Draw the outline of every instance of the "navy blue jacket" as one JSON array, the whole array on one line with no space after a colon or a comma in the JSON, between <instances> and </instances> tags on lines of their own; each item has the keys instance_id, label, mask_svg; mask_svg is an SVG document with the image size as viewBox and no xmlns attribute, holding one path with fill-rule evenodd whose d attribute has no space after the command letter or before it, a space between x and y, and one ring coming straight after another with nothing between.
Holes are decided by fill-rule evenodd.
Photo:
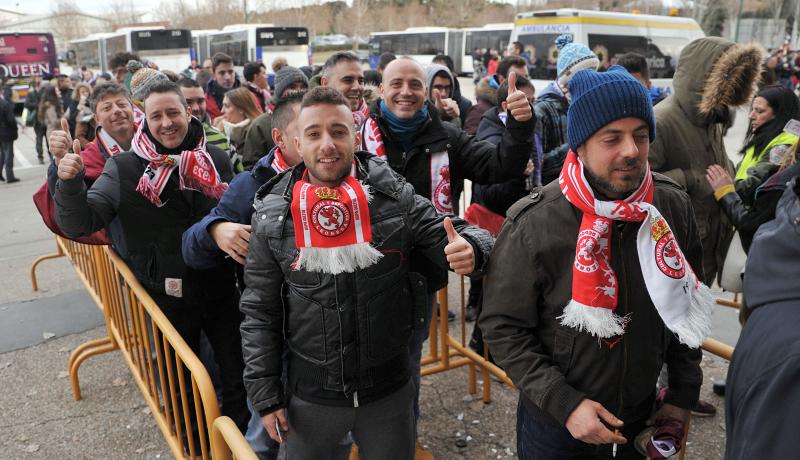
<instances>
[{"instance_id":1,"label":"navy blue jacket","mask_svg":"<svg viewBox=\"0 0 800 460\"><path fill-rule=\"evenodd\" d=\"M217 205L212 209L210 213L185 231L182 238L182 251L185 263L190 267L196 269L207 269L215 267L225 255L219 248L209 233L209 228L214 222L225 221L243 224L250 224L253 211L253 203L255 195L259 188L277 173L270 167L274 157L274 147L270 152L259 160L250 171L246 171L235 176Z\"/></svg>"}]
</instances>

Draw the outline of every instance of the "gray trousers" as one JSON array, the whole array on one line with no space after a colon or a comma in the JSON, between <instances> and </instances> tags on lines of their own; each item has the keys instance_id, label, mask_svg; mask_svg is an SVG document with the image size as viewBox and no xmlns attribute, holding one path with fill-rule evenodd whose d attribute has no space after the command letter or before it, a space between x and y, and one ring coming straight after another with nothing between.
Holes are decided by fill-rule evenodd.
<instances>
[{"instance_id":1,"label":"gray trousers","mask_svg":"<svg viewBox=\"0 0 800 460\"><path fill-rule=\"evenodd\" d=\"M416 389L410 380L401 389L379 400L365 404L361 404L358 408L320 405L303 400L293 395L289 402L287 418L289 425L286 449L288 460L316 460L328 457L332 451L350 431L359 447L359 453L362 460L392 459L403 460L413 460L415 446L413 404Z\"/></svg>"}]
</instances>

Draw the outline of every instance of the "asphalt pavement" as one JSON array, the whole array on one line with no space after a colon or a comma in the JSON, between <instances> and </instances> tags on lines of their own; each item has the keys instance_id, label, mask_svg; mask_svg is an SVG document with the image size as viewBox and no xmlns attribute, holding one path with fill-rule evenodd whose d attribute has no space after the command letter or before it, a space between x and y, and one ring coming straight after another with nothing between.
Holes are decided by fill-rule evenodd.
<instances>
[{"instance_id":1,"label":"asphalt pavement","mask_svg":"<svg viewBox=\"0 0 800 460\"><path fill-rule=\"evenodd\" d=\"M70 351L82 342L104 335L102 316L85 291L73 268L65 258L44 261L37 270L40 291L32 291L29 272L35 258L55 251L54 237L43 224L31 198L44 181L47 166L38 164L34 147L34 131L29 127L15 144L15 174L22 180L14 184L0 183L0 235L6 235L0 243L0 389L0 459L60 459L67 458L142 459L167 458L171 456L120 354L112 353L89 359L80 370L84 401L73 401L66 376L66 363ZM516 450L514 441L516 396L513 391L493 382L494 403L486 405L466 392L467 371L461 369L422 378L422 418L420 424L420 439L439 459L462 458L476 459L513 458ZM724 433L723 400L711 393L711 381L724 379L728 364L708 355L703 362L706 381L702 393L721 411L715 418L694 420L687 459L722 459ZM712 336L733 345L740 333L735 311L719 306L715 313ZM746 130L746 113L740 113L725 142L729 152L737 152ZM470 97L475 89L470 78L460 78L463 93ZM451 305L456 305L460 298L456 290L451 293Z\"/></svg>"}]
</instances>

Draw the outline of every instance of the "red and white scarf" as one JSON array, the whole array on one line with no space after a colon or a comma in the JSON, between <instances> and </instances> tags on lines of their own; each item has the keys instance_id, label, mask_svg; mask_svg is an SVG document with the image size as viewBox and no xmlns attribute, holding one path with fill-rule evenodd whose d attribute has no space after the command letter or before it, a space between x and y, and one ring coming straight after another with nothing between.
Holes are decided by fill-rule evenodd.
<instances>
[{"instance_id":1,"label":"red and white scarf","mask_svg":"<svg viewBox=\"0 0 800 460\"><path fill-rule=\"evenodd\" d=\"M572 298L560 316L561 324L603 338L622 335L629 318L617 315L618 289L617 278L610 264L610 241L613 221L642 222L637 235L638 257L648 293L665 325L676 334L681 342L693 348L699 347L710 330L710 319L713 303L709 288L700 282L682 252L666 220L653 205L654 185L648 162L644 179L638 189L623 200L605 201L597 200L584 174L584 165L571 150L567 156L559 178L560 189L569 202L583 212L573 267Z\"/></svg>"},{"instance_id":2,"label":"red and white scarf","mask_svg":"<svg viewBox=\"0 0 800 460\"><path fill-rule=\"evenodd\" d=\"M292 167L287 163L283 157L283 153L281 151L279 147L275 147L274 153L273 160L271 164L271 168L278 174L287 170Z\"/></svg>"},{"instance_id":3,"label":"red and white scarf","mask_svg":"<svg viewBox=\"0 0 800 460\"><path fill-rule=\"evenodd\" d=\"M96 131L96 137L104 153L110 157L115 155L124 151L124 150L114 138L105 130L100 127L98 127Z\"/></svg>"},{"instance_id":4,"label":"red and white scarf","mask_svg":"<svg viewBox=\"0 0 800 460\"><path fill-rule=\"evenodd\" d=\"M208 196L219 199L227 188L227 184L222 182L211 157L206 150L206 139L204 133L195 149L182 151L179 155L169 155L157 153L155 144L144 131L146 123L141 123L135 133L132 144L132 150L141 158L149 162L139 182L136 190L158 207L163 205L160 196L164 189L172 172L179 167L180 188L198 191Z\"/></svg>"},{"instance_id":5,"label":"red and white scarf","mask_svg":"<svg viewBox=\"0 0 800 460\"><path fill-rule=\"evenodd\" d=\"M352 113L355 127L358 131L369 117L369 108L365 100L362 98L360 107Z\"/></svg>"},{"instance_id":6,"label":"red and white scarf","mask_svg":"<svg viewBox=\"0 0 800 460\"><path fill-rule=\"evenodd\" d=\"M454 212L451 183L451 176L449 166L449 154L447 150L430 154L430 198L436 210L442 213L451 214ZM361 130L363 148L367 151L385 159L386 155L385 148L379 126L373 118L368 117Z\"/></svg>"},{"instance_id":7,"label":"red and white scarf","mask_svg":"<svg viewBox=\"0 0 800 460\"><path fill-rule=\"evenodd\" d=\"M307 181L307 170L301 179L294 184L292 197L291 210L294 225L296 246L299 250L299 254L293 266L294 270L303 270L335 274L363 269L375 264L383 255L370 244L372 240L369 206L370 193L352 174L344 179L339 186L333 188L316 186Z\"/></svg>"}]
</instances>

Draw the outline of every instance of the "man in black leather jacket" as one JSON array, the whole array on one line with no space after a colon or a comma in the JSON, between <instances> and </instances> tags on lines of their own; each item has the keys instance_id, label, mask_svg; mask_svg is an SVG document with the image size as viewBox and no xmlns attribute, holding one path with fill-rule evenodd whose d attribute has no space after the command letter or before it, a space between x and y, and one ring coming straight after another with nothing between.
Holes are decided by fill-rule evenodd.
<instances>
[{"instance_id":1,"label":"man in black leather jacket","mask_svg":"<svg viewBox=\"0 0 800 460\"><path fill-rule=\"evenodd\" d=\"M430 201L415 194L412 186L395 173L383 160L366 152L354 152L360 140L354 131L350 109L342 95L329 87L316 87L305 96L298 119L298 147L303 163L275 177L257 192L245 273L246 288L239 307L246 317L241 327L246 368L245 380L249 395L273 440L287 442L289 459L322 459L349 430L353 433L365 458L411 459L414 454L413 386L409 363L409 339L413 330L423 325L428 301L425 277L410 271L410 252L445 270L448 266L458 273L472 273L486 262L493 242L488 233L437 213ZM288 370L285 383L282 379L284 349L288 350Z\"/></svg>"}]
</instances>

